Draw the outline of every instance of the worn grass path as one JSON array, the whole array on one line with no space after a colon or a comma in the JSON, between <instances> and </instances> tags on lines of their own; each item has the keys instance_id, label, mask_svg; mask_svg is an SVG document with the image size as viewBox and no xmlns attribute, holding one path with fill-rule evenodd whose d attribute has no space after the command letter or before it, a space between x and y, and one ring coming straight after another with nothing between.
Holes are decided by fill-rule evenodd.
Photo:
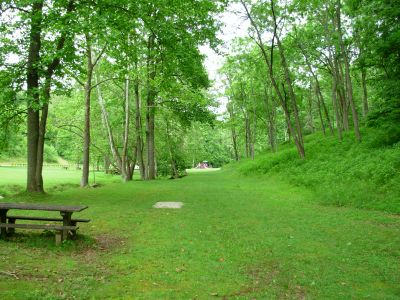
<instances>
[{"instance_id":1,"label":"worn grass path","mask_svg":"<svg viewBox=\"0 0 400 300\"><path fill-rule=\"evenodd\" d=\"M110 183L101 188L83 190L74 188L32 201L56 203L84 203L91 207L80 216L92 218L92 223L81 225L79 240L56 248L52 236L25 232L6 242L0 240L0 271L15 272L19 279L9 276L0 275L0 299L258 299L400 299L400 218L392 215L349 208L326 207L312 204L317 196L306 190L287 185L272 178L260 177L241 177L232 171L193 174L180 180L159 180L154 182ZM151 207L156 201L181 201L186 204L182 210L156 210Z\"/></svg>"}]
</instances>

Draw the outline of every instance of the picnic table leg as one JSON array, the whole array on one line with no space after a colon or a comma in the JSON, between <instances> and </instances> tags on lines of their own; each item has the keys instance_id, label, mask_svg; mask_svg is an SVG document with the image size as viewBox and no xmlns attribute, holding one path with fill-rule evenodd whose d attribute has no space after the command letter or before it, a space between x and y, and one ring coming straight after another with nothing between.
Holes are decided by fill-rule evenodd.
<instances>
[{"instance_id":1,"label":"picnic table leg","mask_svg":"<svg viewBox=\"0 0 400 300\"><path fill-rule=\"evenodd\" d=\"M56 242L56 246L57 246L61 245L62 239L62 231L56 231L55 242Z\"/></svg>"},{"instance_id":2,"label":"picnic table leg","mask_svg":"<svg viewBox=\"0 0 400 300\"><path fill-rule=\"evenodd\" d=\"M7 222L7 218L6 217L8 209L1 209L0 212L0 221L1 223L5 223ZM2 239L6 239L7 229L6 227L2 227L1 230L1 237Z\"/></svg>"},{"instance_id":3,"label":"picnic table leg","mask_svg":"<svg viewBox=\"0 0 400 300\"><path fill-rule=\"evenodd\" d=\"M72 214L71 212L67 212L61 211L60 213L63 218L63 226L71 226L71 218ZM62 233L62 240L64 240L68 239L68 230L64 229Z\"/></svg>"},{"instance_id":4,"label":"picnic table leg","mask_svg":"<svg viewBox=\"0 0 400 300\"><path fill-rule=\"evenodd\" d=\"M8 228L7 232L8 232L9 235L11 235L15 233L15 228ZM9 224L15 224L16 220L17 219L11 218L9 218L8 221Z\"/></svg>"},{"instance_id":5,"label":"picnic table leg","mask_svg":"<svg viewBox=\"0 0 400 300\"><path fill-rule=\"evenodd\" d=\"M72 230L72 234L71 239L74 239L72 240L76 239L76 230ZM77 226L76 225L77 222L71 221L71 225L73 226Z\"/></svg>"}]
</instances>

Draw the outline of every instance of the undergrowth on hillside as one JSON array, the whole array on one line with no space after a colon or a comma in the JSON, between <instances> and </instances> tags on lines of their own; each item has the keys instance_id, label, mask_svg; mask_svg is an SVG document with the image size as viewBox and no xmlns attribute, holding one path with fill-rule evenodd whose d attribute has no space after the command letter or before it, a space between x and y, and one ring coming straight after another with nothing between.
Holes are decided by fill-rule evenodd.
<instances>
[{"instance_id":1,"label":"undergrowth on hillside","mask_svg":"<svg viewBox=\"0 0 400 300\"><path fill-rule=\"evenodd\" d=\"M337 137L333 136L324 137L320 132L305 137L306 159L299 159L295 148L290 144L282 145L277 153L268 153L260 155L253 160L245 160L235 165L242 174L250 175L256 173L261 173L279 176L293 184L310 188L316 191L320 203L341 206L352 206L360 208L374 209L394 213L400 213L400 143L392 138L388 133L381 130L368 128L368 131L363 132L363 141L359 143L355 142L352 132L346 133L342 142L338 141Z\"/></svg>"}]
</instances>

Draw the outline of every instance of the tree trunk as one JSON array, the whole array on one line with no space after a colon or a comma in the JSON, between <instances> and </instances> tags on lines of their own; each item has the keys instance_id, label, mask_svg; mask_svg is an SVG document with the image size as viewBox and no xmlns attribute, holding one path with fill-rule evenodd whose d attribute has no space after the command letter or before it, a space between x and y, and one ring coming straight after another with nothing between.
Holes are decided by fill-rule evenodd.
<instances>
[{"instance_id":1,"label":"tree trunk","mask_svg":"<svg viewBox=\"0 0 400 300\"><path fill-rule=\"evenodd\" d=\"M255 145L257 137L257 115L256 111L255 94L253 84L251 81L252 100L253 111L252 109L253 120L252 125L253 125L251 139L251 157L254 161L255 153Z\"/></svg>"},{"instance_id":2,"label":"tree trunk","mask_svg":"<svg viewBox=\"0 0 400 300\"><path fill-rule=\"evenodd\" d=\"M239 161L238 149L237 140L237 135L236 130L234 124L231 124L231 135L233 147L234 153L234 157L236 161ZM233 123L234 119L234 115L233 108L229 103L227 107L228 109L228 111L230 118L231 123Z\"/></svg>"},{"instance_id":3,"label":"tree trunk","mask_svg":"<svg viewBox=\"0 0 400 300\"><path fill-rule=\"evenodd\" d=\"M234 151L235 160L238 161L239 161L238 147L237 142L237 135L235 127L232 127L231 130L232 140Z\"/></svg>"},{"instance_id":4,"label":"tree trunk","mask_svg":"<svg viewBox=\"0 0 400 300\"><path fill-rule=\"evenodd\" d=\"M86 40L86 47L87 69L87 76L85 85L84 89L85 97L85 117L84 126L83 149L83 155L82 176L80 186L83 187L87 187L89 184L89 176L90 154L90 120L91 92L92 86L93 66L92 57L91 38L89 34L85 34Z\"/></svg>"},{"instance_id":5,"label":"tree trunk","mask_svg":"<svg viewBox=\"0 0 400 300\"><path fill-rule=\"evenodd\" d=\"M109 174L109 171L111 163L110 159L108 155L105 155L104 158L104 172L107 174Z\"/></svg>"},{"instance_id":6,"label":"tree trunk","mask_svg":"<svg viewBox=\"0 0 400 300\"><path fill-rule=\"evenodd\" d=\"M275 135L275 111L274 102L272 99L272 91L270 88L270 95L268 95L267 89L265 85L264 86L264 102L267 118L266 124L267 126L267 133L270 146L271 150L271 152L275 152L276 150ZM271 102L268 100L271 99Z\"/></svg>"},{"instance_id":7,"label":"tree trunk","mask_svg":"<svg viewBox=\"0 0 400 300\"><path fill-rule=\"evenodd\" d=\"M326 34L332 47L328 47L328 54L329 52L328 60L332 77L332 86L331 95L333 108L335 112L336 120L336 128L337 126L339 140L342 141L343 121L343 116L341 113L338 98L340 81L338 69L337 52L337 47L333 37L332 31L329 31L328 28L327 23L325 23L325 28ZM335 20L333 17L333 22L335 25Z\"/></svg>"},{"instance_id":8,"label":"tree trunk","mask_svg":"<svg viewBox=\"0 0 400 300\"><path fill-rule=\"evenodd\" d=\"M308 100L308 113L309 123L311 130L312 134L313 133L315 132L315 128L313 118L313 97L312 84L310 83L309 95Z\"/></svg>"},{"instance_id":9,"label":"tree trunk","mask_svg":"<svg viewBox=\"0 0 400 300\"><path fill-rule=\"evenodd\" d=\"M148 40L148 46L147 69L147 96L146 127L147 158L148 162L147 169L148 170L147 175L147 180L154 180L156 176L155 163L155 98L156 94L154 90L154 80L156 75L155 70L155 66L153 50L154 44L154 35L151 35Z\"/></svg>"},{"instance_id":10,"label":"tree trunk","mask_svg":"<svg viewBox=\"0 0 400 300\"><path fill-rule=\"evenodd\" d=\"M30 43L28 52L27 71L27 92L28 96L27 111L27 165L27 192L36 192L37 190L36 174L37 166L39 130L39 108L40 104L39 93L39 73L40 57L41 41L43 1L35 1L32 5L31 18Z\"/></svg>"},{"instance_id":11,"label":"tree trunk","mask_svg":"<svg viewBox=\"0 0 400 300\"><path fill-rule=\"evenodd\" d=\"M283 47L278 36L276 36L279 51L281 59L282 66L284 70L285 78L285 80L287 83L289 91L289 95L294 116L298 142L300 143L303 149L302 154L304 158L305 153L304 152L304 144L303 140L301 124L299 116L298 107L295 94L294 92L293 85L290 75L290 73L286 60Z\"/></svg>"},{"instance_id":12,"label":"tree trunk","mask_svg":"<svg viewBox=\"0 0 400 300\"><path fill-rule=\"evenodd\" d=\"M36 175L35 173L36 181L36 192L44 192L43 179L42 172L43 168L44 156L44 146L45 140L46 126L48 114L48 107L49 105L47 101L43 106L41 112L39 127L38 143L37 148L37 158ZM47 91L47 87L45 87L45 97L49 102L50 96L50 85Z\"/></svg>"},{"instance_id":13,"label":"tree trunk","mask_svg":"<svg viewBox=\"0 0 400 300\"><path fill-rule=\"evenodd\" d=\"M122 165L122 169L121 169L123 180L124 182L131 181L132 177L130 168L130 164L128 160L128 156L127 154L128 150L129 134L130 110L129 95L129 83L130 83L128 74L127 76L126 74L125 81L125 115L124 131L123 144L122 157L121 161Z\"/></svg>"},{"instance_id":14,"label":"tree trunk","mask_svg":"<svg viewBox=\"0 0 400 300\"><path fill-rule=\"evenodd\" d=\"M322 106L330 131L333 136L334 133L333 126L330 119L329 112L326 106L324 98L321 92L320 85L318 79L316 79L316 89L317 97L319 97L320 102Z\"/></svg>"},{"instance_id":15,"label":"tree trunk","mask_svg":"<svg viewBox=\"0 0 400 300\"><path fill-rule=\"evenodd\" d=\"M293 84L291 79L290 72L287 62L284 49L279 37L276 32L278 26L275 13L274 5L274 1L271 0L271 9L273 17L274 25L274 30L279 52L283 69L284 70L285 80L288 86L289 94L294 115L296 129L297 133L296 137L298 140L298 142L301 146L303 152L299 155L303 158L305 157L304 148L304 144L301 125L296 98L294 91Z\"/></svg>"},{"instance_id":16,"label":"tree trunk","mask_svg":"<svg viewBox=\"0 0 400 300\"><path fill-rule=\"evenodd\" d=\"M318 103L319 112L321 104L324 111L324 112L328 125L329 128L332 134L334 134L333 126L332 126L328 110L326 106L324 98L322 94L319 81L318 76L313 70L307 54L304 48L300 43L299 47L304 57L309 70L313 77L315 81L315 91ZM325 134L325 128L323 124L321 113L320 112L321 122L323 128L324 136Z\"/></svg>"},{"instance_id":17,"label":"tree trunk","mask_svg":"<svg viewBox=\"0 0 400 300\"><path fill-rule=\"evenodd\" d=\"M64 30L61 34L57 41L56 45L56 49L55 56L52 61L48 65L45 74L45 81L44 85L43 98L40 118L39 125L39 129L37 149L37 158L36 175L35 173L36 181L36 192L44 192L42 170L43 170L44 154L44 148L46 129L48 113L51 91L51 83L54 73L59 66L61 62L60 52L64 47L66 41L68 30ZM66 16L74 10L74 0L69 0L66 10L67 12ZM65 27L68 23L68 17L65 18L66 22Z\"/></svg>"},{"instance_id":18,"label":"tree trunk","mask_svg":"<svg viewBox=\"0 0 400 300\"><path fill-rule=\"evenodd\" d=\"M251 136L250 121L248 117L247 112L245 114L245 136L246 152L246 156L248 159L251 155Z\"/></svg>"},{"instance_id":19,"label":"tree trunk","mask_svg":"<svg viewBox=\"0 0 400 300\"><path fill-rule=\"evenodd\" d=\"M290 113L286 106L285 101L280 90L273 71L273 63L270 59L267 53L262 40L261 34L249 11L245 2L241 0L241 2L246 11L248 17L252 25L256 32L258 41L257 43L262 53L265 62L267 66L270 79L276 93L278 97L280 103L284 111L289 131L293 137L300 158L305 158L305 152L304 145L301 133L301 128L299 128L299 122L297 114L296 127L296 132L291 123ZM276 37L276 21L275 19L274 37ZM293 102L295 108L297 111L297 104ZM287 77L287 72L286 68L284 68L286 76ZM273 47L271 47L271 54L273 51ZM280 56L284 59L284 54ZM286 78L290 81L290 75L289 78ZM283 50L282 47L280 53ZM271 2L271 3L273 7L273 3Z\"/></svg>"},{"instance_id":20,"label":"tree trunk","mask_svg":"<svg viewBox=\"0 0 400 300\"><path fill-rule=\"evenodd\" d=\"M146 173L144 160L143 155L143 149L142 128L141 111L139 81L139 76L138 74L135 80L135 102L136 106L135 117L136 121L135 125L136 129L136 139L137 159L138 163L140 172L141 179L144 180L146 179ZM136 63L136 69L138 72L137 61Z\"/></svg>"},{"instance_id":21,"label":"tree trunk","mask_svg":"<svg viewBox=\"0 0 400 300\"><path fill-rule=\"evenodd\" d=\"M369 110L368 99L367 87L366 80L367 71L365 67L362 67L361 70L361 78L362 94L363 112L363 117L365 118L368 114Z\"/></svg>"},{"instance_id":22,"label":"tree trunk","mask_svg":"<svg viewBox=\"0 0 400 300\"><path fill-rule=\"evenodd\" d=\"M342 54L345 66L346 87L347 89L348 99L352 112L353 122L356 140L359 141L361 140L361 135L359 129L358 112L357 112L353 97L353 91L350 70L348 54L343 41L341 26L341 12L340 14L341 6L341 1L337 0L336 15L337 13L338 29L339 41Z\"/></svg>"},{"instance_id":23,"label":"tree trunk","mask_svg":"<svg viewBox=\"0 0 400 300\"><path fill-rule=\"evenodd\" d=\"M115 144L111 126L109 120L108 113L106 109L105 103L99 86L97 77L95 75L96 81L96 86L98 98L98 102L101 109L103 122L104 126L106 130L109 144L111 152L119 170L121 171L122 166L122 162L121 157Z\"/></svg>"},{"instance_id":24,"label":"tree trunk","mask_svg":"<svg viewBox=\"0 0 400 300\"><path fill-rule=\"evenodd\" d=\"M321 110L321 106L320 99L316 90L316 86L315 88L315 93L317 105L318 112L321 124L321 128L323 132L324 135L326 135L325 125L324 122Z\"/></svg>"},{"instance_id":25,"label":"tree trunk","mask_svg":"<svg viewBox=\"0 0 400 300\"><path fill-rule=\"evenodd\" d=\"M168 147L169 152L170 156L171 166L171 173L172 178L176 179L179 178L179 172L177 166L174 150L171 144L170 133L170 127L169 122L167 118L165 118L166 126L166 136Z\"/></svg>"},{"instance_id":26,"label":"tree trunk","mask_svg":"<svg viewBox=\"0 0 400 300\"><path fill-rule=\"evenodd\" d=\"M342 128L344 130L349 130L349 123L348 108L346 96L346 89L345 85L343 81L343 75L342 60L340 56L340 41L338 42L331 37L334 48L334 52L332 56L333 62L333 68L336 79L337 95L339 99L338 104L338 110L341 116ZM332 20L335 30L334 37L336 38L338 35L335 29L339 27L340 17L340 12L339 15L339 20L336 13Z\"/></svg>"},{"instance_id":27,"label":"tree trunk","mask_svg":"<svg viewBox=\"0 0 400 300\"><path fill-rule=\"evenodd\" d=\"M337 126L339 140L342 141L343 139L342 130L342 126L343 122L342 122L339 108L339 104L337 100L337 93L338 95L337 86L337 82L336 77L333 73L332 76L332 101L336 116L336 128ZM334 72L333 69L332 72Z\"/></svg>"},{"instance_id":28,"label":"tree trunk","mask_svg":"<svg viewBox=\"0 0 400 300\"><path fill-rule=\"evenodd\" d=\"M345 95L345 90L343 82L343 78L341 75L341 69L339 62L337 58L334 58L335 67L336 81L337 91L337 95L339 99L338 104L338 110L341 116L342 126L343 130L349 130L349 125L348 114L347 103Z\"/></svg>"}]
</instances>

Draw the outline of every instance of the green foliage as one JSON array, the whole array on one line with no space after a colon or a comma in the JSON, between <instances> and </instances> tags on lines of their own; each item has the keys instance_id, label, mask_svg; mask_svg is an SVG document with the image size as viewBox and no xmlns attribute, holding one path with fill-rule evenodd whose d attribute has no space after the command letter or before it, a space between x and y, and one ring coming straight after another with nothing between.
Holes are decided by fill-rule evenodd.
<instances>
[{"instance_id":1,"label":"green foliage","mask_svg":"<svg viewBox=\"0 0 400 300\"><path fill-rule=\"evenodd\" d=\"M390 146L392 146L399 143L400 141L400 128L397 126L389 124L386 123L381 126L377 128L370 128L371 134L367 137L366 142L370 147L375 148Z\"/></svg>"},{"instance_id":2,"label":"green foliage","mask_svg":"<svg viewBox=\"0 0 400 300\"><path fill-rule=\"evenodd\" d=\"M213 167L217 168L222 166L231 160L231 150L229 146L229 133L224 128L220 122L216 121L212 127L208 124L194 123L187 136L188 151L187 156L191 163L195 166L200 162L204 161L208 161Z\"/></svg>"},{"instance_id":3,"label":"green foliage","mask_svg":"<svg viewBox=\"0 0 400 300\"><path fill-rule=\"evenodd\" d=\"M22 107L23 101L17 91L17 89L13 89L13 85L16 84L14 76L16 75L13 69L4 71L0 69L0 108L1 106L0 115L0 156L3 151L14 151L9 149L13 147L13 146L18 147L18 142L21 129L21 125L24 120L25 114L24 108Z\"/></svg>"},{"instance_id":4,"label":"green foliage","mask_svg":"<svg viewBox=\"0 0 400 300\"><path fill-rule=\"evenodd\" d=\"M7 161L11 161L15 162L22 158L26 156L26 142L25 137L23 134L9 130L4 130L4 134L7 135L6 138L0 148L0 160Z\"/></svg>"},{"instance_id":5,"label":"green foliage","mask_svg":"<svg viewBox=\"0 0 400 300\"><path fill-rule=\"evenodd\" d=\"M53 146L46 144L45 143L44 150L44 158L46 162L51 163L56 163L58 160L59 155L58 155L57 151Z\"/></svg>"}]
</instances>

